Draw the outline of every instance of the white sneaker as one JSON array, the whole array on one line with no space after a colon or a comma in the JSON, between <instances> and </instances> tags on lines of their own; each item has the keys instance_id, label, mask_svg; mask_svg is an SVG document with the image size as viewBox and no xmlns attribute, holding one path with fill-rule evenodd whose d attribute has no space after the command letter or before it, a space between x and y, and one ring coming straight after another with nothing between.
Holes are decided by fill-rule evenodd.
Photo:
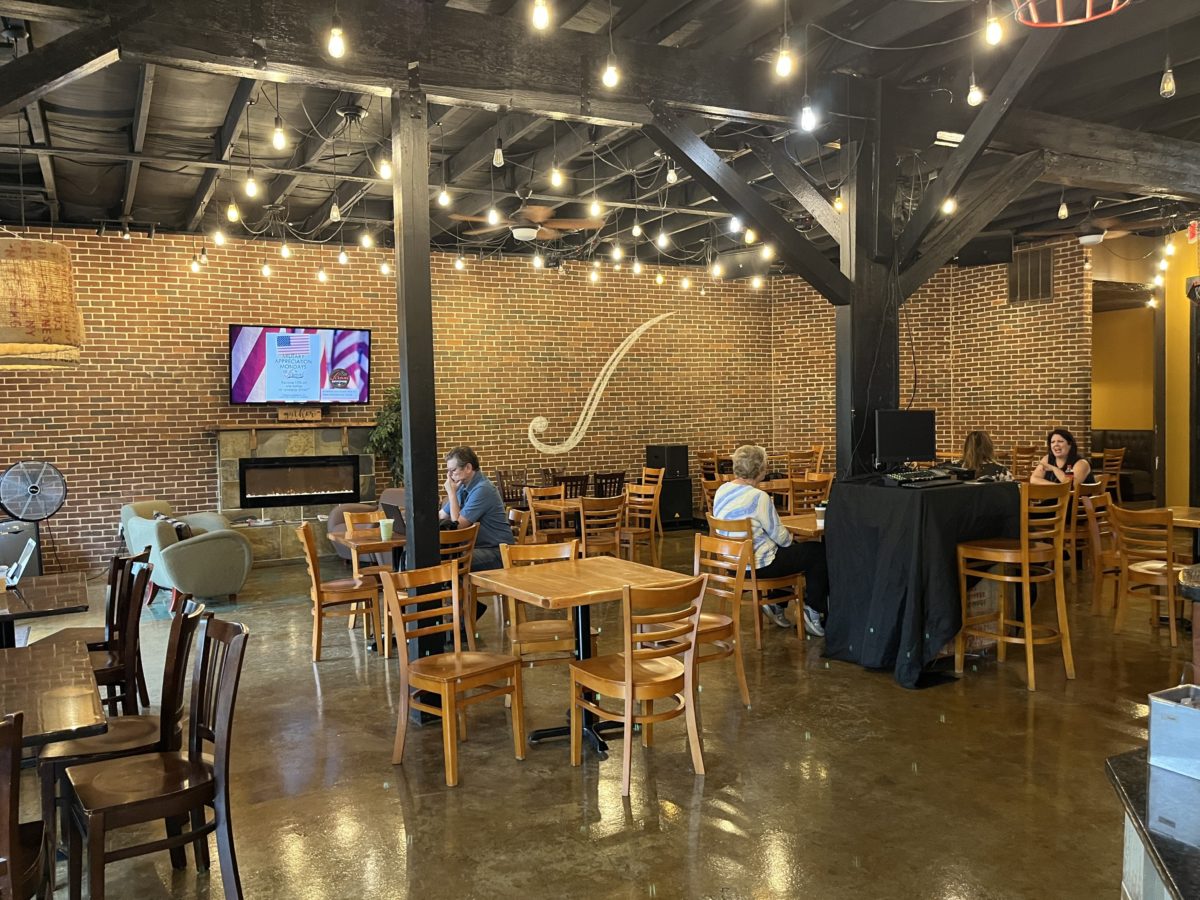
<instances>
[{"instance_id":1,"label":"white sneaker","mask_svg":"<svg viewBox=\"0 0 1200 900\"><path fill-rule=\"evenodd\" d=\"M788 621L784 609L776 604L762 604L762 610L768 619L781 628L792 628L792 623Z\"/></svg>"},{"instance_id":2,"label":"white sneaker","mask_svg":"<svg viewBox=\"0 0 1200 900\"><path fill-rule=\"evenodd\" d=\"M825 630L820 618L820 614L813 608L805 606L804 611L804 626L807 633L812 636L817 637L825 637Z\"/></svg>"}]
</instances>

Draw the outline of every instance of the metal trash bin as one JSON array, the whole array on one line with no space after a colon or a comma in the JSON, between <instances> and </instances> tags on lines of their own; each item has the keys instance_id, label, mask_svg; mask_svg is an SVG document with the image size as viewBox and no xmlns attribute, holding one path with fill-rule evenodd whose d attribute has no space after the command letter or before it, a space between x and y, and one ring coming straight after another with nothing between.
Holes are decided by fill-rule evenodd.
<instances>
[{"instance_id":1,"label":"metal trash bin","mask_svg":"<svg viewBox=\"0 0 1200 900\"><path fill-rule=\"evenodd\" d=\"M1200 685L1184 684L1169 689L1150 694L1149 739L1148 762L1152 765L1200 780Z\"/></svg>"}]
</instances>

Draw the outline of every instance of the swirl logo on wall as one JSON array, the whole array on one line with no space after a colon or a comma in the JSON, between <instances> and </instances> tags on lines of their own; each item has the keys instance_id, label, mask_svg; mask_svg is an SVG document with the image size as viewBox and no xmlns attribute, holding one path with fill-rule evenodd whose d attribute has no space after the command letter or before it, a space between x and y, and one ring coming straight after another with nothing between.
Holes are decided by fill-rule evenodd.
<instances>
[{"instance_id":1,"label":"swirl logo on wall","mask_svg":"<svg viewBox=\"0 0 1200 900\"><path fill-rule=\"evenodd\" d=\"M622 359L643 334L654 326L675 314L674 312L668 312L645 322L626 337L610 356L596 377L579 418L567 439L561 443L552 445L541 442L535 435L544 433L548 427L548 420L542 416L535 417L528 426L528 436L530 441L537 450L546 454L560 454L570 451L582 440L609 381Z\"/></svg>"}]
</instances>

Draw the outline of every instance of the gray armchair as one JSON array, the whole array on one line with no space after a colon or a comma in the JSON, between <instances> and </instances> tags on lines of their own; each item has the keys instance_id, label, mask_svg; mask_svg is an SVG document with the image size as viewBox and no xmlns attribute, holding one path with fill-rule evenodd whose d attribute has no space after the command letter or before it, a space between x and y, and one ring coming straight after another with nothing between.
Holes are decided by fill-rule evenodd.
<instances>
[{"instance_id":1,"label":"gray armchair","mask_svg":"<svg viewBox=\"0 0 1200 900\"><path fill-rule=\"evenodd\" d=\"M210 598L228 595L235 598L248 576L253 560L251 545L245 536L230 528L227 520L216 512L207 512L175 517L169 504L164 501L143 501L124 506L121 511L122 530L128 547L140 549L151 546L152 581L158 587L202 598ZM191 537L180 540L173 525L167 521L153 518L157 511L187 523L193 532Z\"/></svg>"}]
</instances>

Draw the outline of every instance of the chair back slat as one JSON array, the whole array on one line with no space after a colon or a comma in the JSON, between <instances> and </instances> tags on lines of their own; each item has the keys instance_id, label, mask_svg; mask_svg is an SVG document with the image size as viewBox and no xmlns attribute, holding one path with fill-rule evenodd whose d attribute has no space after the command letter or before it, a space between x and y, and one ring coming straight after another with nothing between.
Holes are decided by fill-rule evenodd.
<instances>
[{"instance_id":1,"label":"chair back slat","mask_svg":"<svg viewBox=\"0 0 1200 900\"><path fill-rule=\"evenodd\" d=\"M189 759L197 760L206 752L211 752L218 791L228 783L228 767L234 709L243 665L245 648L249 632L243 624L207 617L202 619L198 633L193 674L188 736ZM206 751L206 745L212 743L212 751Z\"/></svg>"},{"instance_id":2,"label":"chair back slat","mask_svg":"<svg viewBox=\"0 0 1200 900\"><path fill-rule=\"evenodd\" d=\"M589 473L574 475L556 475L553 483L564 488L564 497L572 499L587 496L590 478Z\"/></svg>"},{"instance_id":3,"label":"chair back slat","mask_svg":"<svg viewBox=\"0 0 1200 900\"><path fill-rule=\"evenodd\" d=\"M543 529L565 529L565 513L560 510L549 510L538 507L537 502L543 500L565 500L565 489L561 484L547 487L534 487L530 486L525 488L525 498L532 515L532 529L535 536L540 534Z\"/></svg>"},{"instance_id":4,"label":"chair back slat","mask_svg":"<svg viewBox=\"0 0 1200 900\"><path fill-rule=\"evenodd\" d=\"M1116 537L1112 524L1110 513L1111 497L1106 493L1081 497L1081 503L1087 520L1089 541L1093 560L1094 573L1102 572L1104 567L1103 558L1104 554L1117 552ZM1092 577L1100 577L1098 573Z\"/></svg>"},{"instance_id":5,"label":"chair back slat","mask_svg":"<svg viewBox=\"0 0 1200 900\"><path fill-rule=\"evenodd\" d=\"M581 497L581 511L580 515L583 556L591 556L606 552L617 557L620 545L620 532L626 499L622 496L602 498Z\"/></svg>"},{"instance_id":6,"label":"chair back slat","mask_svg":"<svg viewBox=\"0 0 1200 900\"><path fill-rule=\"evenodd\" d=\"M784 461L785 470L788 478L793 479L802 479L818 471L818 456L815 450L787 451Z\"/></svg>"},{"instance_id":7,"label":"chair back slat","mask_svg":"<svg viewBox=\"0 0 1200 900\"><path fill-rule=\"evenodd\" d=\"M646 466L642 468L641 481L643 485L651 484L652 485L661 483L665 475L665 468L659 467L650 467Z\"/></svg>"},{"instance_id":8,"label":"chair back slat","mask_svg":"<svg viewBox=\"0 0 1200 900\"><path fill-rule=\"evenodd\" d=\"M802 512L811 511L820 503L827 502L833 479L833 475L812 474L802 478L794 477L789 477L790 503L790 511L793 516Z\"/></svg>"},{"instance_id":9,"label":"chair back slat","mask_svg":"<svg viewBox=\"0 0 1200 900\"><path fill-rule=\"evenodd\" d=\"M625 489L625 527L633 529L651 529L658 516L658 509L661 492L661 483L645 483L641 484L626 484Z\"/></svg>"},{"instance_id":10,"label":"chair back slat","mask_svg":"<svg viewBox=\"0 0 1200 900\"><path fill-rule=\"evenodd\" d=\"M1060 553L1064 537L1067 510L1070 502L1071 484L1054 484L1044 485L1025 482L1020 485L1022 502L1021 533L1022 546L1028 547L1033 542L1052 542Z\"/></svg>"},{"instance_id":11,"label":"chair back slat","mask_svg":"<svg viewBox=\"0 0 1200 900\"><path fill-rule=\"evenodd\" d=\"M439 531L440 555L443 562L452 561L456 564L458 577L461 579L466 577L470 570L474 546L479 530L479 522L463 528Z\"/></svg>"},{"instance_id":12,"label":"chair back slat","mask_svg":"<svg viewBox=\"0 0 1200 900\"><path fill-rule=\"evenodd\" d=\"M1039 456L1044 452L1044 448L1036 445L1028 446L1014 446L1012 452L1012 472L1014 480L1022 482L1027 482L1031 476L1032 470Z\"/></svg>"},{"instance_id":13,"label":"chair back slat","mask_svg":"<svg viewBox=\"0 0 1200 900\"><path fill-rule=\"evenodd\" d=\"M572 540L567 542L517 545L501 545L501 555L504 568L510 568L547 562L574 559L578 554L579 540Z\"/></svg>"},{"instance_id":14,"label":"chair back slat","mask_svg":"<svg viewBox=\"0 0 1200 900\"><path fill-rule=\"evenodd\" d=\"M1114 482L1119 476L1123 465L1123 461L1126 453L1126 448L1107 448L1102 451L1102 465L1104 473L1110 476Z\"/></svg>"},{"instance_id":15,"label":"chair back slat","mask_svg":"<svg viewBox=\"0 0 1200 900\"><path fill-rule=\"evenodd\" d=\"M710 535L728 538L741 541L752 540L753 534L753 524L751 519L720 519L710 514L707 517Z\"/></svg>"},{"instance_id":16,"label":"chair back slat","mask_svg":"<svg viewBox=\"0 0 1200 900\"><path fill-rule=\"evenodd\" d=\"M707 575L706 598L714 598L719 612L732 616L736 627L740 619L741 600L743 596L746 571L751 561L751 545L744 540L707 536L697 533L695 537L693 575ZM735 634L741 632L735 627Z\"/></svg>"},{"instance_id":17,"label":"chair back slat","mask_svg":"<svg viewBox=\"0 0 1200 900\"><path fill-rule=\"evenodd\" d=\"M383 510L364 511L360 512L348 511L344 512L344 518L347 534L357 531L362 532L378 531L377 524L388 517Z\"/></svg>"},{"instance_id":18,"label":"chair back slat","mask_svg":"<svg viewBox=\"0 0 1200 900\"><path fill-rule=\"evenodd\" d=\"M513 534L514 541L518 544L529 543L532 537L531 515L529 511L521 508L510 507L507 511L507 519Z\"/></svg>"},{"instance_id":19,"label":"chair back slat","mask_svg":"<svg viewBox=\"0 0 1200 900\"><path fill-rule=\"evenodd\" d=\"M697 451L696 456L699 468L701 479L714 479L718 472L718 455L716 451Z\"/></svg>"},{"instance_id":20,"label":"chair back slat","mask_svg":"<svg viewBox=\"0 0 1200 900\"><path fill-rule=\"evenodd\" d=\"M1173 541L1173 512L1169 509L1130 510L1111 503L1109 512L1116 538L1117 550L1121 557L1122 565L1140 561L1157 560L1173 565L1175 561Z\"/></svg>"},{"instance_id":21,"label":"chair back slat","mask_svg":"<svg viewBox=\"0 0 1200 900\"><path fill-rule=\"evenodd\" d=\"M105 641L109 642L114 640L121 627L121 623L117 615L117 603L122 589L131 586L132 573L135 565L148 565L152 548L146 547L142 552L123 556L118 554L113 556L110 562L105 601Z\"/></svg>"},{"instance_id":22,"label":"chair back slat","mask_svg":"<svg viewBox=\"0 0 1200 900\"><path fill-rule=\"evenodd\" d=\"M706 575L702 575L680 585L667 588L635 588L626 584L623 591L624 653L627 684L632 685L634 681L633 663L671 656L684 656L684 666L689 669L693 664L699 618L708 579Z\"/></svg>"},{"instance_id":23,"label":"chair back slat","mask_svg":"<svg viewBox=\"0 0 1200 900\"><path fill-rule=\"evenodd\" d=\"M623 495L626 476L625 471L607 473L594 473L593 478L594 493L596 497L611 497Z\"/></svg>"},{"instance_id":24,"label":"chair back slat","mask_svg":"<svg viewBox=\"0 0 1200 900\"><path fill-rule=\"evenodd\" d=\"M461 635L459 625L461 614L460 587L456 561L448 560L439 565L402 572L388 572L381 575L387 606L393 621L399 623L405 639L409 640L430 634L453 632L454 653L461 653ZM397 655L403 681L408 682L408 653L402 648Z\"/></svg>"},{"instance_id":25,"label":"chair back slat","mask_svg":"<svg viewBox=\"0 0 1200 900\"><path fill-rule=\"evenodd\" d=\"M501 495L503 502L507 505L511 504L522 505L524 501L524 489L527 483L525 470L501 470L496 470L494 474L496 485Z\"/></svg>"},{"instance_id":26,"label":"chair back slat","mask_svg":"<svg viewBox=\"0 0 1200 900\"><path fill-rule=\"evenodd\" d=\"M552 487L556 485L556 478L563 473L557 468L550 467L541 469L541 483L542 487Z\"/></svg>"},{"instance_id":27,"label":"chair back slat","mask_svg":"<svg viewBox=\"0 0 1200 900\"><path fill-rule=\"evenodd\" d=\"M182 724L185 711L186 697L185 684L189 660L195 636L202 621L213 618L212 613L205 613L205 606L188 599L173 616L163 670L159 720L160 728L158 749L162 752L179 751L182 746Z\"/></svg>"},{"instance_id":28,"label":"chair back slat","mask_svg":"<svg viewBox=\"0 0 1200 900\"><path fill-rule=\"evenodd\" d=\"M295 529L300 538L310 582L310 596L314 602L319 602L319 590L321 582L321 576L319 558L317 551L314 532L310 522L304 521Z\"/></svg>"}]
</instances>

